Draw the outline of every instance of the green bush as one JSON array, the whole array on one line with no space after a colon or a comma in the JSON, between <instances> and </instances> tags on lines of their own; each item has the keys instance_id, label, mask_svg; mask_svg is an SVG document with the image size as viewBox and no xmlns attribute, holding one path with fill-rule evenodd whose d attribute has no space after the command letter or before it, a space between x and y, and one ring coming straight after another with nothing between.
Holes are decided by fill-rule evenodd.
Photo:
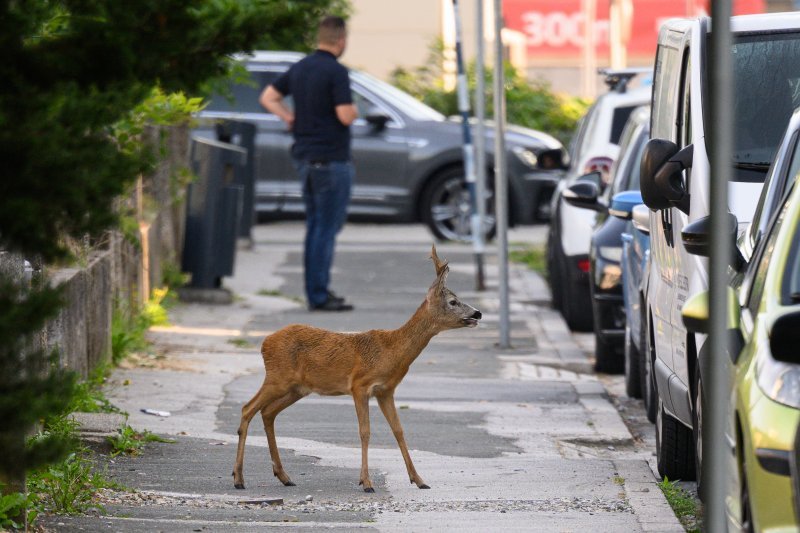
<instances>
[{"instance_id":1,"label":"green bush","mask_svg":"<svg viewBox=\"0 0 800 533\"><path fill-rule=\"evenodd\" d=\"M529 82L510 64L504 64L507 118L510 123L538 130L551 135L567 145L574 131L578 120L586 111L590 102L580 98L554 93L544 80ZM424 65L409 69L398 67L392 72L391 80L394 85L416 97L428 105L448 116L458 114L457 92L453 90L448 91L444 87L443 74L444 50L441 41L437 41L430 48L429 57ZM487 117L493 114L493 72L488 68L485 73L486 101ZM473 62L467 68L468 83L471 95L475 93L476 79L475 66Z\"/></svg>"}]
</instances>

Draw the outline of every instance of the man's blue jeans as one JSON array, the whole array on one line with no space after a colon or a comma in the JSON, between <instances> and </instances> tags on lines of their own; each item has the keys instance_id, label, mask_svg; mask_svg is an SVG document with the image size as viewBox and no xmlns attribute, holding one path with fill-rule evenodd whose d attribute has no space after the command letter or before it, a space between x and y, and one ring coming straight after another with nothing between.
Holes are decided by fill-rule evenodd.
<instances>
[{"instance_id":1,"label":"man's blue jeans","mask_svg":"<svg viewBox=\"0 0 800 533\"><path fill-rule=\"evenodd\" d=\"M305 285L307 299L310 306L317 306L325 303L328 298L330 271L333 260L336 234L341 230L346 219L354 173L353 164L348 161L329 162L324 164L312 163L306 160L295 160L294 163L301 180L306 212L306 230L304 257Z\"/></svg>"}]
</instances>

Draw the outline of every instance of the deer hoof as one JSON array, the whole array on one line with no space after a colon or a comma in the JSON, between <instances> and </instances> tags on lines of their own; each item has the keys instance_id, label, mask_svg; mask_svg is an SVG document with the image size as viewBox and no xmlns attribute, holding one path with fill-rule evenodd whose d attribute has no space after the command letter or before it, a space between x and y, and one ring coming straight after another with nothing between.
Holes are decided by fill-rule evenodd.
<instances>
[{"instance_id":1,"label":"deer hoof","mask_svg":"<svg viewBox=\"0 0 800 533\"><path fill-rule=\"evenodd\" d=\"M369 493L373 493L375 492L374 488L370 487L368 487L364 489L364 492Z\"/></svg>"},{"instance_id":2,"label":"deer hoof","mask_svg":"<svg viewBox=\"0 0 800 533\"><path fill-rule=\"evenodd\" d=\"M245 489L245 487L243 483L235 483L234 485L236 489Z\"/></svg>"},{"instance_id":3,"label":"deer hoof","mask_svg":"<svg viewBox=\"0 0 800 533\"><path fill-rule=\"evenodd\" d=\"M296 486L296 484L290 480L286 480L288 481L283 482L284 486Z\"/></svg>"},{"instance_id":4,"label":"deer hoof","mask_svg":"<svg viewBox=\"0 0 800 533\"><path fill-rule=\"evenodd\" d=\"M417 487L420 489L431 489L429 488L431 487L426 484L422 484Z\"/></svg>"}]
</instances>

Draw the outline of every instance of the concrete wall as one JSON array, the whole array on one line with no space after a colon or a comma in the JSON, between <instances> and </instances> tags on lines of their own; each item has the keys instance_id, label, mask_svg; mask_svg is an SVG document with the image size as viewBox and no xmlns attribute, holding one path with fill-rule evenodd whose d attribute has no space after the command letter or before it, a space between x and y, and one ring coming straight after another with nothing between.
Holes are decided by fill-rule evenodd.
<instances>
[{"instance_id":1,"label":"concrete wall","mask_svg":"<svg viewBox=\"0 0 800 533\"><path fill-rule=\"evenodd\" d=\"M120 200L121 205L146 205L139 215L140 223L144 230L147 246L135 245L117 231L110 231L103 248L92 251L84 265L48 271L52 283L64 286L65 305L56 318L48 324L44 335L47 346L58 349L61 366L72 369L85 378L98 363L109 360L111 355L111 328L112 312L117 304L136 311L150 296L142 293L141 286L153 288L162 286L163 264L168 261L178 263L183 244L184 211L183 206L183 187L177 187L173 177L188 168L189 137L187 128L154 128L145 134L166 155L152 175L144 177L145 202L138 201L136 197ZM16 262L0 254L0 268L7 268L21 273L20 258L15 258ZM147 257L142 254L144 248L148 250Z\"/></svg>"}]
</instances>

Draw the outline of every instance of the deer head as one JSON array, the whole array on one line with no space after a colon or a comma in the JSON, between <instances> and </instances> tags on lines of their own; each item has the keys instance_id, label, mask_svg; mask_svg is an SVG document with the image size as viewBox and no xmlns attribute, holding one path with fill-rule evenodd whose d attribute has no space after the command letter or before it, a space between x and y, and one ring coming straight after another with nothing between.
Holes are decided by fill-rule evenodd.
<instances>
[{"instance_id":1,"label":"deer head","mask_svg":"<svg viewBox=\"0 0 800 533\"><path fill-rule=\"evenodd\" d=\"M445 285L446 279L449 269L447 261L442 261L438 256L434 245L431 252L431 257L436 270L436 279L428 290L427 296L428 308L437 325L442 329L452 329L466 327L476 327L482 315L477 309L460 301L458 297L449 289Z\"/></svg>"}]
</instances>

